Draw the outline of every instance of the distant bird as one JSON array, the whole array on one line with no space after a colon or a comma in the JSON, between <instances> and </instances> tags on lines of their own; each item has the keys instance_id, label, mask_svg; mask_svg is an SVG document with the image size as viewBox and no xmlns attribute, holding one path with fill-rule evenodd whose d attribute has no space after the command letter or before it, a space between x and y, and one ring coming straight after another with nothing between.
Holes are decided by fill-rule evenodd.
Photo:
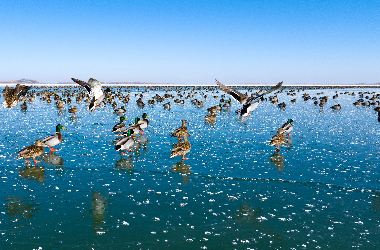
<instances>
[{"instance_id":1,"label":"distant bird","mask_svg":"<svg viewBox=\"0 0 380 250\"><path fill-rule=\"evenodd\" d=\"M206 115L205 118L207 121L215 121L216 119L216 114L214 113L208 115Z\"/></svg>"},{"instance_id":2,"label":"distant bird","mask_svg":"<svg viewBox=\"0 0 380 250\"><path fill-rule=\"evenodd\" d=\"M24 102L21 106L22 109L25 110L27 109L27 105L25 101Z\"/></svg>"},{"instance_id":3,"label":"distant bird","mask_svg":"<svg viewBox=\"0 0 380 250\"><path fill-rule=\"evenodd\" d=\"M341 110L341 106L338 104L334 105L331 107L333 110Z\"/></svg>"},{"instance_id":4,"label":"distant bird","mask_svg":"<svg viewBox=\"0 0 380 250\"><path fill-rule=\"evenodd\" d=\"M165 109L170 109L171 105L170 106L170 102L167 103L163 105Z\"/></svg>"},{"instance_id":5,"label":"distant bird","mask_svg":"<svg viewBox=\"0 0 380 250\"><path fill-rule=\"evenodd\" d=\"M243 105L242 109L240 111L240 115L243 116L248 117L250 113L251 112L257 108L259 104L259 102L263 96L272 92L280 88L281 87L283 82L278 83L277 85L273 87L269 90L262 94L254 97L249 97L248 95L244 94L243 94L232 88L226 86L222 84L217 80L215 79L216 82L219 87L224 91L229 94Z\"/></svg>"},{"instance_id":6,"label":"distant bird","mask_svg":"<svg viewBox=\"0 0 380 250\"><path fill-rule=\"evenodd\" d=\"M96 110L98 105L99 104L103 101L104 97L104 94L102 90L101 89L101 84L98 80L91 78L89 79L88 83L74 78L71 78L73 81L77 83L83 87L88 91L91 101L90 100L89 110L92 111Z\"/></svg>"},{"instance_id":7,"label":"distant bird","mask_svg":"<svg viewBox=\"0 0 380 250\"><path fill-rule=\"evenodd\" d=\"M118 108L114 110L115 112L116 113L122 115L124 115L126 112L125 107L123 106L120 107L122 108Z\"/></svg>"},{"instance_id":8,"label":"distant bird","mask_svg":"<svg viewBox=\"0 0 380 250\"><path fill-rule=\"evenodd\" d=\"M16 153L16 154L20 154L19 155L17 159L25 159L26 163L32 163L26 159L34 158L33 159L35 164L36 163L41 162L35 160L35 157L41 156L44 152L44 148L42 140L37 140L34 145L29 146Z\"/></svg>"},{"instance_id":9,"label":"distant bird","mask_svg":"<svg viewBox=\"0 0 380 250\"><path fill-rule=\"evenodd\" d=\"M72 115L76 115L76 113L78 110L77 106L73 106L75 107L69 109L68 112L74 114Z\"/></svg>"},{"instance_id":10,"label":"distant bird","mask_svg":"<svg viewBox=\"0 0 380 250\"><path fill-rule=\"evenodd\" d=\"M56 134L54 135L49 136L44 138L42 141L43 142L45 147L49 147L51 153L52 152L57 151L57 149L54 149L53 146L55 146L59 144L63 141L63 136L60 132L61 129L67 130L60 124L59 123L56 127Z\"/></svg>"},{"instance_id":11,"label":"distant bird","mask_svg":"<svg viewBox=\"0 0 380 250\"><path fill-rule=\"evenodd\" d=\"M117 124L113 127L112 132L119 132L121 133L125 131L126 130L126 126L124 122L122 121L126 120L124 116L123 116L121 117L120 118L120 123Z\"/></svg>"},{"instance_id":12,"label":"distant bird","mask_svg":"<svg viewBox=\"0 0 380 250\"><path fill-rule=\"evenodd\" d=\"M182 156L182 159L183 161L187 159L185 156L191 149L191 145L189 141L187 139L188 136L191 136L187 133L184 133L183 136L183 142L178 142L175 148L170 151L172 152L170 158L172 158L176 156Z\"/></svg>"},{"instance_id":13,"label":"distant bird","mask_svg":"<svg viewBox=\"0 0 380 250\"><path fill-rule=\"evenodd\" d=\"M127 154L122 151L125 150L132 151L130 148L134 143L135 142L133 137L131 136L134 134L132 130L128 130L125 137L124 137L117 142L115 148L116 151L121 151L122 156L123 155Z\"/></svg>"},{"instance_id":14,"label":"distant bird","mask_svg":"<svg viewBox=\"0 0 380 250\"><path fill-rule=\"evenodd\" d=\"M219 105L211 107L207 109L209 112L215 112L223 110L222 109L222 104L219 104Z\"/></svg>"},{"instance_id":15,"label":"distant bird","mask_svg":"<svg viewBox=\"0 0 380 250\"><path fill-rule=\"evenodd\" d=\"M293 128L292 122L295 122L291 119L288 119L286 123L285 123L278 129L277 133L280 133L282 130L282 133L287 133L289 137L291 130L292 132Z\"/></svg>"},{"instance_id":16,"label":"distant bird","mask_svg":"<svg viewBox=\"0 0 380 250\"><path fill-rule=\"evenodd\" d=\"M178 128L172 133L172 137L177 137L179 141L180 139L181 141L181 137L185 134L187 134L188 130L186 126L186 124L187 124L189 123L185 120L182 120L182 126Z\"/></svg>"},{"instance_id":17,"label":"distant bird","mask_svg":"<svg viewBox=\"0 0 380 250\"><path fill-rule=\"evenodd\" d=\"M275 146L277 150L277 151L281 151L280 150L279 146L285 142L285 138L283 134L284 130L280 128L278 131L278 133L271 138L270 146L271 144L271 146Z\"/></svg>"},{"instance_id":18,"label":"distant bird","mask_svg":"<svg viewBox=\"0 0 380 250\"><path fill-rule=\"evenodd\" d=\"M6 108L11 108L15 107L18 103L20 98L20 96L25 96L27 92L30 88L29 86L25 86L23 85L17 84L15 88L11 88L7 86L5 88L3 91L3 95L4 99L3 106Z\"/></svg>"}]
</instances>

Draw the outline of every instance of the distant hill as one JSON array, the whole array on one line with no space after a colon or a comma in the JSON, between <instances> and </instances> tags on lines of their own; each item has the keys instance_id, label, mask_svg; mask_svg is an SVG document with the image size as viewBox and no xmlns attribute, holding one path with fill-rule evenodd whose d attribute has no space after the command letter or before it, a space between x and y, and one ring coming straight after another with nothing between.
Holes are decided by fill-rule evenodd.
<instances>
[{"instance_id":1,"label":"distant hill","mask_svg":"<svg viewBox=\"0 0 380 250\"><path fill-rule=\"evenodd\" d=\"M39 82L35 80L33 80L22 78L24 79L16 80L4 81L0 81L0 84L13 84L11 85L16 84L39 84Z\"/></svg>"}]
</instances>

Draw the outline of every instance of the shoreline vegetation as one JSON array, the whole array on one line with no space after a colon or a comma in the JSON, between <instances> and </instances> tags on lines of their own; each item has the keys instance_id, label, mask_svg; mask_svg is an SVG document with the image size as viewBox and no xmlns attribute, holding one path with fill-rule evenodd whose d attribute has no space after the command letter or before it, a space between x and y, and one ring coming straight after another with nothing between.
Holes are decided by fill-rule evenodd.
<instances>
[{"instance_id":1,"label":"shoreline vegetation","mask_svg":"<svg viewBox=\"0 0 380 250\"><path fill-rule=\"evenodd\" d=\"M157 83L135 82L101 82L102 86L117 87L175 87L217 87L216 83L208 84L197 83L191 84L164 83ZM380 88L380 83L368 84L364 83L352 84L312 84L302 83L288 84L284 83L282 87L295 87L318 88ZM77 86L77 84L70 82L48 83L41 83L37 81L33 80L25 79L20 80L0 81L0 87L11 86L15 86L18 84L29 86L41 87L46 86L46 87L61 86ZM273 83L269 84L255 83L244 83L242 84L224 84L227 86L252 87L265 87L272 86Z\"/></svg>"}]
</instances>

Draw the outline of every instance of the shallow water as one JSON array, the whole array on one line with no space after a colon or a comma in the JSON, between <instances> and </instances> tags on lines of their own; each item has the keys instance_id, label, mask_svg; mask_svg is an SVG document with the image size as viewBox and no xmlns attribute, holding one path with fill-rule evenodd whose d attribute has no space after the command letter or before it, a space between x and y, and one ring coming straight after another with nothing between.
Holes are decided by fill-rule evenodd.
<instances>
[{"instance_id":1,"label":"shallow water","mask_svg":"<svg viewBox=\"0 0 380 250\"><path fill-rule=\"evenodd\" d=\"M131 92L126 116L128 124L144 112L148 113L150 125L134 146L134 151L124 156L114 150L114 140L119 137L111 132L112 127L119 122L119 116L115 115L111 106L101 107L92 113L87 111L87 103L67 105L59 111L53 101L50 105L36 98L24 113L19 106L13 109L0 108L1 125L0 138L0 172L2 187L0 191L0 243L3 249L32 249L40 247L44 249L121 249L129 247L146 249L177 248L196 249L304 249L315 248L346 249L351 248L372 249L380 244L380 192L379 184L380 142L378 117L373 108L357 107L351 104L358 99L358 91L378 91L378 89L342 89L300 91L294 98L284 92L278 94L279 101L288 104L284 110L269 102L264 102L247 118L240 119L234 111L241 107L234 99L231 108L220 113L215 124L206 123L204 119L208 107L219 104L219 99L211 98L211 92L203 108L196 108L187 98L184 105L172 103L171 111L163 109L162 104L148 105L146 101L157 93L163 95L165 91L152 91L144 94L145 107L141 109L136 104L135 90ZM17 159L15 152L53 133L58 122L68 129L61 131L65 140L54 148L60 149L49 156L48 148L36 166ZM169 135L180 125L182 118L187 120L192 148L184 164L179 157L169 159L170 151L177 140ZM295 121L294 130L279 152L269 145L270 139L289 117ZM301 98L304 92L319 98L322 91L330 97L323 110L313 104L313 100L305 101ZM72 105L77 105L79 110L76 117L66 112ZM338 102L343 109L337 112L328 108ZM346 91L355 92L355 96L339 94ZM331 99L336 90L339 95L338 100ZM117 98L119 108L123 105ZM290 103L295 97L297 102Z\"/></svg>"}]
</instances>

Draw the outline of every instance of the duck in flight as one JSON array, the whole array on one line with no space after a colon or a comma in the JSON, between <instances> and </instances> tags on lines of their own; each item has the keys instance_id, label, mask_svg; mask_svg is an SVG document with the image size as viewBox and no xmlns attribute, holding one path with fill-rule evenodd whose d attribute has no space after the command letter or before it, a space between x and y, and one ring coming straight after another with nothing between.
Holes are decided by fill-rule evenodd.
<instances>
[{"instance_id":1,"label":"duck in flight","mask_svg":"<svg viewBox=\"0 0 380 250\"><path fill-rule=\"evenodd\" d=\"M215 80L216 82L219 87L224 91L229 94L241 104L243 105L243 106L240 111L240 115L243 116L248 117L250 113L251 112L257 108L259 104L259 102L263 96L272 92L275 91L281 87L283 82L280 82L275 86L270 89L264 93L256 96L254 97L249 97L248 95L240 93L240 92L230 87L228 87L222 84L216 79Z\"/></svg>"},{"instance_id":2,"label":"duck in flight","mask_svg":"<svg viewBox=\"0 0 380 250\"><path fill-rule=\"evenodd\" d=\"M98 80L91 78L90 78L88 82L85 82L78 79L72 78L71 78L73 81L77 83L83 87L88 91L91 101L89 106L89 110L92 111L96 110L99 103L100 104L103 100L104 98L104 94L102 90L101 89L101 84Z\"/></svg>"}]
</instances>

